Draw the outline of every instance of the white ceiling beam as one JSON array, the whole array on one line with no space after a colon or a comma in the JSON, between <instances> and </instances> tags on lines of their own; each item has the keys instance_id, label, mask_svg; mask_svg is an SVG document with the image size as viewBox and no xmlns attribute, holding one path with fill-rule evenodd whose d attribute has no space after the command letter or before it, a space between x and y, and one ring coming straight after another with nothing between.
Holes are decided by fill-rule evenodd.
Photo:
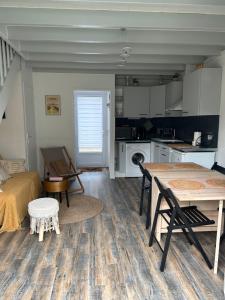
<instances>
[{"instance_id":1,"label":"white ceiling beam","mask_svg":"<svg viewBox=\"0 0 225 300\"><path fill-rule=\"evenodd\" d=\"M128 64L123 67L120 67L116 64L84 63L62 62L56 62L34 61L30 61L29 63L32 67L45 68L51 68L55 69L59 68L68 69L78 69L99 70L128 70L131 72L136 72L136 70L140 71L142 70L146 70L153 74L153 72L155 72L154 74L160 74L158 75L169 74L174 74L174 72L183 72L185 68L184 65L177 64L172 65L162 64Z\"/></svg>"},{"instance_id":2,"label":"white ceiling beam","mask_svg":"<svg viewBox=\"0 0 225 300\"><path fill-rule=\"evenodd\" d=\"M150 75L151 77L152 71L150 70L130 70L110 69L104 69L106 70L98 69L85 69L81 68L81 69L74 67L68 68L70 67L58 67L42 65L36 64L32 64L34 65L31 65L33 71L36 72L46 72L50 73L52 72L57 73L55 72L62 73L84 73L91 74L89 73L96 74L114 74L119 75L117 74L126 75L130 75L133 71L136 75ZM170 76L174 75L174 72L160 71L162 72L157 71L157 74L163 76L172 75Z\"/></svg>"},{"instance_id":3,"label":"white ceiling beam","mask_svg":"<svg viewBox=\"0 0 225 300\"><path fill-rule=\"evenodd\" d=\"M213 1L213 3L209 1L179 1L179 3L176 1L156 1L134 1L129 0L117 1L71 1L59 0L55 1L43 0L36 1L24 0L6 0L8 1L0 0L0 7L23 8L41 8L56 9L79 10L117 11L146 12L152 12L175 13L183 13L204 14L208 14L225 15L225 9L224 2L216 0Z\"/></svg>"},{"instance_id":4,"label":"white ceiling beam","mask_svg":"<svg viewBox=\"0 0 225 300\"><path fill-rule=\"evenodd\" d=\"M68 53L73 54L101 54L108 55L119 54L122 48L126 46L126 43L108 44L98 43L94 44L84 43L46 42L35 42L25 41L21 43L21 51L32 53L32 52L39 53L59 53L64 54ZM224 47L209 46L179 45L171 45L167 44L163 45L157 44L129 44L132 49L131 53L141 55L202 55L206 56L215 55L219 55L223 48Z\"/></svg>"},{"instance_id":5,"label":"white ceiling beam","mask_svg":"<svg viewBox=\"0 0 225 300\"><path fill-rule=\"evenodd\" d=\"M4 7L0 9L0 24L22 25L51 26L58 26L80 28L141 28L156 29L186 31L186 30L195 31L225 32L225 16L207 15L199 14L197 17L193 14L177 14L155 13L128 12L90 11L62 10L52 9L45 9L4 8Z\"/></svg>"},{"instance_id":6,"label":"white ceiling beam","mask_svg":"<svg viewBox=\"0 0 225 300\"><path fill-rule=\"evenodd\" d=\"M44 27L8 26L8 31L9 39L23 41L54 41L65 42L88 43L128 43L162 44L199 45L225 46L225 33L194 32L189 32L150 30L128 30L124 32L120 30L88 29Z\"/></svg>"},{"instance_id":7,"label":"white ceiling beam","mask_svg":"<svg viewBox=\"0 0 225 300\"><path fill-rule=\"evenodd\" d=\"M118 55L96 55L74 54L65 54L43 53L25 53L27 60L36 61L43 61L66 62L72 62L95 63L118 63L123 60L118 53ZM127 58L127 63L133 63L140 64L138 63L161 64L159 63L166 64L194 64L203 62L206 58L203 56L180 56L174 55L176 56L170 55L171 56L163 55L137 55L133 54Z\"/></svg>"}]
</instances>

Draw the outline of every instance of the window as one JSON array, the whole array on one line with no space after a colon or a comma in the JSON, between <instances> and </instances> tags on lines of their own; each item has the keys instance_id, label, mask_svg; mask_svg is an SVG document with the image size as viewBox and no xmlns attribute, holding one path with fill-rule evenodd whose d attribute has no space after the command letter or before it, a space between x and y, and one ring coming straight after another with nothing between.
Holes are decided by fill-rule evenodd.
<instances>
[{"instance_id":1,"label":"window","mask_svg":"<svg viewBox=\"0 0 225 300\"><path fill-rule=\"evenodd\" d=\"M78 127L78 149L79 153L98 153L103 151L103 98L100 96L83 96L77 95L77 117L78 123L77 121Z\"/></svg>"}]
</instances>

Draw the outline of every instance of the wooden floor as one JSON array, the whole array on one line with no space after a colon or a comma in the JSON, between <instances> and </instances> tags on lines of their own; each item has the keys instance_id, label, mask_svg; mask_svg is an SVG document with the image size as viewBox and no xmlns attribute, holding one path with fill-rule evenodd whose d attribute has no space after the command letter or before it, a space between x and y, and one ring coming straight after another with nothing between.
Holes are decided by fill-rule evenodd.
<instances>
[{"instance_id":1,"label":"wooden floor","mask_svg":"<svg viewBox=\"0 0 225 300\"><path fill-rule=\"evenodd\" d=\"M107 300L114 299L118 300L123 299L223 299L223 272L225 268L225 244L221 248L218 276L214 275L212 270L208 269L194 246L189 246L181 234L174 235L172 241L164 274L159 271L159 265L161 253L157 245L149 248L148 243L149 234L144 227L145 217L140 218L138 214L138 201L140 186L140 181L134 178L128 179L123 178L110 181L106 172L83 173L82 178L85 185L86 193L102 199L104 203L104 210L99 216L81 223L61 226L61 235L57 236L53 233L45 235L44 242L39 243L37 236L30 236L28 228L14 233L5 233L0 235L0 299L102 299ZM200 233L200 239L208 254L211 261L213 261L215 240L215 234Z\"/></svg>"}]
</instances>

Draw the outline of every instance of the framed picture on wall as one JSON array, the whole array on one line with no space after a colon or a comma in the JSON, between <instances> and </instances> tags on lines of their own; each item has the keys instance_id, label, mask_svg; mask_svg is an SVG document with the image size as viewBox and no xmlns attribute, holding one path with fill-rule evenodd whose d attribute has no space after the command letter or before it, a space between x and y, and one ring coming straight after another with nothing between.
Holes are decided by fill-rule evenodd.
<instances>
[{"instance_id":1,"label":"framed picture on wall","mask_svg":"<svg viewBox=\"0 0 225 300\"><path fill-rule=\"evenodd\" d=\"M46 95L45 98L45 107L46 115L57 116L57 115L61 115L61 102L60 95Z\"/></svg>"}]
</instances>

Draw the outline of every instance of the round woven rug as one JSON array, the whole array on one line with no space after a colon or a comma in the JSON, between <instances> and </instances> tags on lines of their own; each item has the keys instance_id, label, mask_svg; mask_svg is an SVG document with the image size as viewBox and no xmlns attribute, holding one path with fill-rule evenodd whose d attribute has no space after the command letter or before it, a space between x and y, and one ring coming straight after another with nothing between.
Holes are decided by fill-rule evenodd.
<instances>
[{"instance_id":1,"label":"round woven rug","mask_svg":"<svg viewBox=\"0 0 225 300\"><path fill-rule=\"evenodd\" d=\"M92 218L97 215L102 211L103 207L102 201L98 199L91 196L85 195L80 194L82 195L76 194L78 195L69 195L69 199L70 207L67 207L66 203L66 199L64 198L60 204L59 215L59 223L62 224L68 224L80 222L90 218Z\"/></svg>"}]
</instances>

